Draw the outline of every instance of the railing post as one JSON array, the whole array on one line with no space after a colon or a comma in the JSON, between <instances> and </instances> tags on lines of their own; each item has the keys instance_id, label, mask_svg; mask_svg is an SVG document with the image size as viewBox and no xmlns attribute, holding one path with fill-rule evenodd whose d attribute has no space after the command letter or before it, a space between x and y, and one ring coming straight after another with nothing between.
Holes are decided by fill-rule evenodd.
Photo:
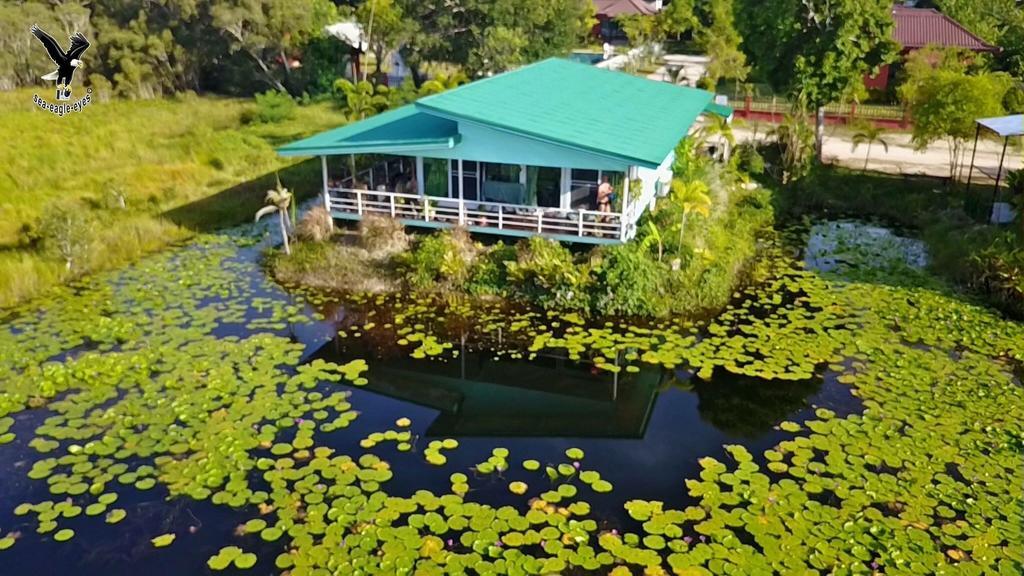
<instances>
[{"instance_id":1,"label":"railing post","mask_svg":"<svg viewBox=\"0 0 1024 576\"><path fill-rule=\"evenodd\" d=\"M330 224L330 228L333 232L334 225L333 218L331 215L331 208L329 186L327 161L325 155L322 155L321 157L323 184L323 198L324 206L327 211L329 217L328 221Z\"/></svg>"},{"instance_id":2,"label":"railing post","mask_svg":"<svg viewBox=\"0 0 1024 576\"><path fill-rule=\"evenodd\" d=\"M390 201L390 205L391 217L394 218L396 217L396 212L395 197L392 193L390 196L389 194Z\"/></svg>"},{"instance_id":3,"label":"railing post","mask_svg":"<svg viewBox=\"0 0 1024 576\"><path fill-rule=\"evenodd\" d=\"M465 207L465 203L464 199L460 197L458 201L459 211L459 224L464 226L466 224Z\"/></svg>"},{"instance_id":4,"label":"railing post","mask_svg":"<svg viewBox=\"0 0 1024 576\"><path fill-rule=\"evenodd\" d=\"M429 196L422 196L424 205L423 204L423 209L424 219L426 222L430 222L429 206L430 200Z\"/></svg>"},{"instance_id":5,"label":"railing post","mask_svg":"<svg viewBox=\"0 0 1024 576\"><path fill-rule=\"evenodd\" d=\"M498 206L498 226L499 230L504 228L503 227L503 207L500 203Z\"/></svg>"},{"instance_id":6,"label":"railing post","mask_svg":"<svg viewBox=\"0 0 1024 576\"><path fill-rule=\"evenodd\" d=\"M584 215L582 209L578 209L578 236L582 238L584 235Z\"/></svg>"},{"instance_id":7,"label":"railing post","mask_svg":"<svg viewBox=\"0 0 1024 576\"><path fill-rule=\"evenodd\" d=\"M356 189L357 208L357 212L360 217L363 213L362 196L362 192Z\"/></svg>"},{"instance_id":8,"label":"railing post","mask_svg":"<svg viewBox=\"0 0 1024 576\"><path fill-rule=\"evenodd\" d=\"M542 211L538 209L537 214L537 232L538 234L542 233L542 223L543 211Z\"/></svg>"}]
</instances>

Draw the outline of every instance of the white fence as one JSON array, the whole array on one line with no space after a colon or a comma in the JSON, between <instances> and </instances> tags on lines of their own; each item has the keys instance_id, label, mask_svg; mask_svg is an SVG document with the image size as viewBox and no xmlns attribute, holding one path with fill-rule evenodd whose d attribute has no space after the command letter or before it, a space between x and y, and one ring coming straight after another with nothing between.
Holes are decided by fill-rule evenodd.
<instances>
[{"instance_id":1,"label":"white fence","mask_svg":"<svg viewBox=\"0 0 1024 576\"><path fill-rule=\"evenodd\" d=\"M417 195L385 191L332 187L327 190L327 202L332 212L360 216L375 214L400 219L415 226L419 221L428 226L445 225L462 225L478 231L512 235L541 235L579 238L583 241L623 241L626 237L623 214L580 209L570 210Z\"/></svg>"}]
</instances>

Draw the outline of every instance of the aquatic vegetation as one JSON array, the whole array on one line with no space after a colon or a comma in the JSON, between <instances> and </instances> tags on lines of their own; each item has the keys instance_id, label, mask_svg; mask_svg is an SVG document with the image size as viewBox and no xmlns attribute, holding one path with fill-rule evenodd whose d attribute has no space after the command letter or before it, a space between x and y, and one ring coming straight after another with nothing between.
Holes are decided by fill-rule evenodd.
<instances>
[{"instance_id":1,"label":"aquatic vegetation","mask_svg":"<svg viewBox=\"0 0 1024 576\"><path fill-rule=\"evenodd\" d=\"M239 514L238 540L207 559L209 570L247 570L259 561L249 542L278 546L274 566L295 576L318 573L413 574L675 573L933 573L945 571L1019 573L1024 566L1021 487L1024 483L1024 391L1014 373L1024 359L1024 327L924 286L907 288L821 276L780 258L773 277L705 325L667 322L639 325L611 321L595 327L572 315L433 305L381 296L360 297L363 304L387 303L388 311L362 318L355 305L339 329L413 353L430 342L432 363L448 361L468 343L512 356L557 350L611 372L648 363L705 375L718 371L788 383L830 372L856 392L865 410L845 417L821 408L807 422L777 422L784 439L761 454L730 444L724 458L704 457L699 476L678 479L693 503L677 508L624 493L622 513L635 524L611 524L586 499L616 490L579 448L514 456L501 445L470 469L452 470L447 458L460 446L455 438L431 440L419 453L410 448L420 431L406 418L359 433L345 429L361 415L349 388L373 379L370 363L303 362L304 346L288 336L292 326L318 317L261 282L250 280L254 264L240 257L237 241L219 238L146 260L136 267L76 285L13 312L0 334L0 433L37 454L23 473L53 494L52 499L18 504L14 513L58 543L91 525L116 524L127 516L118 496L150 489L175 499L207 500ZM438 472L449 481L437 492L390 493L388 485L397 475ZM29 433L8 418L39 409L39 423ZM493 479L508 505L496 505L479 486ZM383 441L410 445L385 459L374 452ZM175 534L137 536L147 546L170 545ZM0 550L13 547L15 538L0 537Z\"/></svg>"}]
</instances>

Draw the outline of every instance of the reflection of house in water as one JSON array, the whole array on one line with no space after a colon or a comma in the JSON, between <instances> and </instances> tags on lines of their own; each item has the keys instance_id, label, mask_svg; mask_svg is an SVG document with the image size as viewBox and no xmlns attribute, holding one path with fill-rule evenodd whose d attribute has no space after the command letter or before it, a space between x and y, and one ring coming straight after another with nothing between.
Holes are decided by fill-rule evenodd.
<instances>
[{"instance_id":1,"label":"reflection of house in water","mask_svg":"<svg viewBox=\"0 0 1024 576\"><path fill-rule=\"evenodd\" d=\"M594 369L592 365L549 355L539 355L532 360L495 359L492 354L462 350L457 358L445 360L417 360L406 356L370 361L369 384L362 389L439 410L440 414L427 429L428 436L513 436L642 438L664 373L659 368L644 368L639 373L615 375ZM371 358L373 354L362 354L348 343L336 340L323 348L315 357L333 361L343 361L351 357Z\"/></svg>"}]
</instances>

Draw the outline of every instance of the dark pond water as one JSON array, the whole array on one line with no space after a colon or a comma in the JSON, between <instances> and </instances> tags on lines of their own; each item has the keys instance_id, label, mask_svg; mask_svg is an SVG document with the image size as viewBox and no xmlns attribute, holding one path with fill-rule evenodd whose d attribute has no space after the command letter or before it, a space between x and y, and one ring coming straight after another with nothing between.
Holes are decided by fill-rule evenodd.
<instances>
[{"instance_id":1,"label":"dark pond water","mask_svg":"<svg viewBox=\"0 0 1024 576\"><path fill-rule=\"evenodd\" d=\"M537 480L518 465L527 457L546 463L563 462L566 448L583 448L586 468L599 470L615 490L589 498L594 517L608 527L632 527L621 505L631 499L663 500L671 508L689 504L684 480L699 473L698 459L707 456L725 459L724 444L742 444L759 458L762 451L791 436L775 427L784 420L801 421L811 417L815 407L826 407L842 415L861 410L859 400L828 371L802 382L765 381L716 373L714 380L703 381L684 370L669 371L648 366L633 374L611 375L585 363L551 355L525 360L498 358L489 350L463 346L460 337L449 339L460 353L454 358L416 360L392 347L373 347L364 340L334 338L338 327L328 322L291 326L283 332L308 346L305 361L367 359L369 386L351 388L351 403L361 414L349 428L319 436L319 442L349 454L360 453L359 441L371 433L393 428L396 418L410 417L416 441L413 454L400 454L391 443L382 443L370 451L391 462L396 475L383 488L392 495L408 495L422 488L445 494L450 488L449 475L459 470L471 476L469 499L496 505L523 503L506 488L511 480ZM205 561L223 546L233 544L257 553L261 561L247 574L276 574L272 559L284 548L284 540L267 544L255 536L235 536L235 526L256 515L255 509L236 510L188 499L167 500L167 491L160 485L146 492L118 486L118 506L127 510L127 520L112 526L84 515L65 523L78 532L74 539L60 545L36 535L33 517L13 517L12 510L17 504L51 499L45 483L28 479L24 474L39 455L25 444L48 413L38 410L17 415L17 441L3 448L5 467L0 474L0 530L21 530L26 535L1 558L0 575L181 575L210 573ZM427 464L420 453L428 441L455 437L461 446L446 453L449 462L441 468ZM471 470L497 447L508 448L510 468L505 473L480 476ZM251 276L238 281L255 283L267 297L287 298L282 291L265 283L256 265ZM173 547L155 550L148 539L168 531L179 534ZM220 328L219 336L247 335L238 325Z\"/></svg>"}]
</instances>

